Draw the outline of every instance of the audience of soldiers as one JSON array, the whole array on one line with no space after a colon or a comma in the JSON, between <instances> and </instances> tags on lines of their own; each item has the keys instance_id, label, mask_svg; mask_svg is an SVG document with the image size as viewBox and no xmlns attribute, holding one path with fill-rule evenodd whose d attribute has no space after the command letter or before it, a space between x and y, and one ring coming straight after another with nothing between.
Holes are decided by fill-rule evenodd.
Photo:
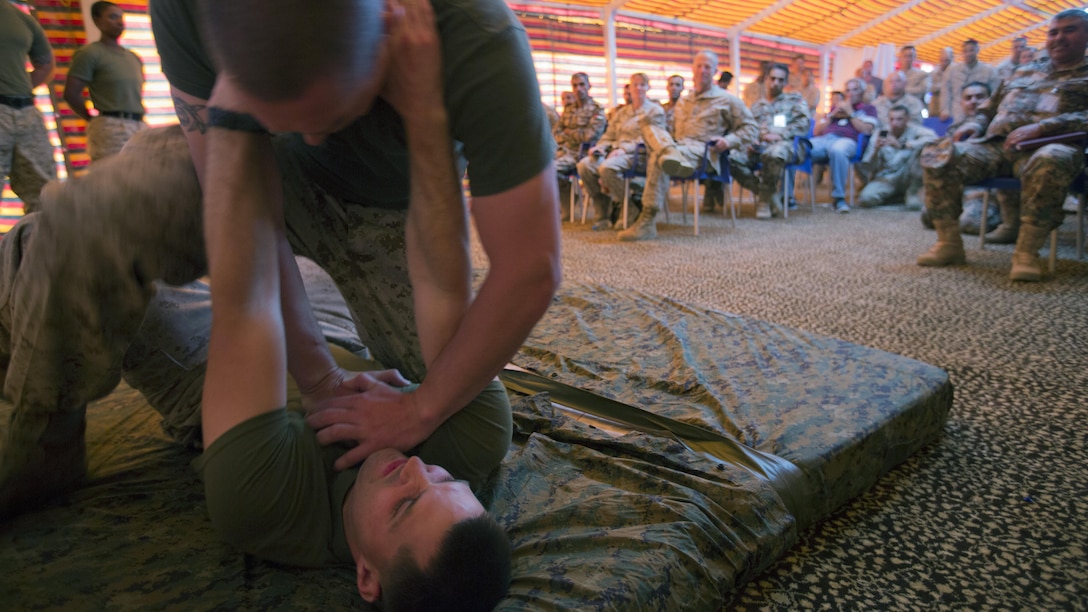
<instances>
[{"instance_id":1,"label":"audience of soldiers","mask_svg":"<svg viewBox=\"0 0 1088 612\"><path fill-rule=\"evenodd\" d=\"M865 61L843 91L832 92L828 112L813 122L820 99L820 88L802 53L792 56L791 65L761 60L759 77L743 87L743 102L725 91L733 74L723 72L716 86L717 57L707 50L697 54L693 66L694 88L685 95L685 78L676 74L667 78L667 98L661 105L645 98L649 78L639 72L625 87L625 103L612 111L604 137L598 142L598 130L584 129L571 139L569 126L590 127L599 112L588 96L588 78L577 74L572 81L577 100L556 127L557 159L570 162L573 151L589 152L576 166L597 216L592 229L621 229L618 204L624 197L623 173L639 162L633 152L643 143L648 151L646 202L636 220L618 236L623 240L647 239L656 236L655 216L667 200L669 179L689 176L706 152L711 173L722 171L721 160L727 158L731 177L756 196L756 219L777 218L794 199L783 185L787 166L810 156L818 171L830 170L832 207L839 213L850 212L845 192L855 170L863 184L856 203L863 208L899 203L912 210L923 209L927 185L938 172L923 172L922 153L927 146L950 142L967 132L983 134L996 107L987 103L992 93L1015 76L1040 75L1053 67L1023 71L1039 58L1023 36L1011 39L1009 56L994 67L978 60L979 43L971 38L962 43L960 61L955 63L952 48L944 48L932 73L919 69L915 47L907 45L900 48L895 69L882 79L875 74L872 60ZM1020 193L994 192L1001 215L986 238L992 243L1016 242L1020 225ZM720 183L707 183L703 213L714 212L723 202L724 189ZM926 115L952 125L938 133L922 125ZM982 191L967 187L967 198L978 199ZM923 222L929 225L933 206L923 210ZM857 165L859 142L867 145ZM794 143L808 136L807 148ZM955 263L955 255L935 259ZM558 166L561 178L569 163Z\"/></svg>"}]
</instances>

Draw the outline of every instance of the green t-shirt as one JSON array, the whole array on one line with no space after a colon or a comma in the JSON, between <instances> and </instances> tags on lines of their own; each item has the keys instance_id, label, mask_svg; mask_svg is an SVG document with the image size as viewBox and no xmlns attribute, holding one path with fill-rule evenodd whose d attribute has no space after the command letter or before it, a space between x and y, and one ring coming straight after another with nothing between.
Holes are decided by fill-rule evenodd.
<instances>
[{"instance_id":1,"label":"green t-shirt","mask_svg":"<svg viewBox=\"0 0 1088 612\"><path fill-rule=\"evenodd\" d=\"M316 567L353 562L343 529L342 508L344 499L355 479L357 468L338 472L332 466L346 448L338 445L323 447L318 443L315 432L305 424L302 414L293 410L279 409L256 416L230 429L216 440L193 464L204 479L207 507L213 525L227 542L242 551L270 561L299 566Z\"/></svg>"},{"instance_id":2,"label":"green t-shirt","mask_svg":"<svg viewBox=\"0 0 1088 612\"><path fill-rule=\"evenodd\" d=\"M554 145L547 120L540 103L539 88L525 30L502 0L432 0L442 43L444 96L453 136L467 161L471 192L477 196L493 195L517 186L539 173L554 157ZM408 199L408 165L405 135L399 115L379 99L370 112L317 147L309 147L296 134L292 144L307 175L330 194L345 201L380 207L404 208ZM195 26L193 0L153 0L150 7L153 28L164 72L173 86L186 93L207 100L214 84L215 71Z\"/></svg>"},{"instance_id":3,"label":"green t-shirt","mask_svg":"<svg viewBox=\"0 0 1088 612\"><path fill-rule=\"evenodd\" d=\"M26 67L28 56L34 64L46 64L51 61L52 51L45 33L36 20L16 7L9 1L0 2L0 95L11 96L32 96L32 86Z\"/></svg>"},{"instance_id":4,"label":"green t-shirt","mask_svg":"<svg viewBox=\"0 0 1088 612\"><path fill-rule=\"evenodd\" d=\"M103 44L99 41L88 45L78 50L73 56L69 70L69 75L87 82L91 100L98 111L112 111L142 114L144 110L142 102L142 90L144 79L142 62L136 54L122 47Z\"/></svg>"}]
</instances>

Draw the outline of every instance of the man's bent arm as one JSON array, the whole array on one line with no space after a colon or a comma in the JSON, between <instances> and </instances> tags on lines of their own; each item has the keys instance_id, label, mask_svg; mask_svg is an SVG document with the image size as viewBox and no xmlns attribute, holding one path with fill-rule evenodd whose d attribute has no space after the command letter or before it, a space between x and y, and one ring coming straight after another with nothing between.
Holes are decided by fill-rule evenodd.
<instances>
[{"instance_id":1,"label":"man's bent arm","mask_svg":"<svg viewBox=\"0 0 1088 612\"><path fill-rule=\"evenodd\" d=\"M453 337L429 369L426 378L417 391L425 412L424 418L436 426L469 402L508 362L548 307L561 278L560 248L554 164L548 164L538 175L509 190L495 195L473 198L472 212L480 239L490 261L490 268L486 278Z\"/></svg>"},{"instance_id":2,"label":"man's bent arm","mask_svg":"<svg viewBox=\"0 0 1088 612\"><path fill-rule=\"evenodd\" d=\"M404 117L410 156L410 176L419 177L411 181L408 216L406 226L406 246L408 269L413 288L414 309L418 336L424 362L429 368L455 333L470 302L471 294L471 268L467 211L456 172L446 113L443 106L433 105L429 110Z\"/></svg>"},{"instance_id":3,"label":"man's bent arm","mask_svg":"<svg viewBox=\"0 0 1088 612\"><path fill-rule=\"evenodd\" d=\"M279 262L281 306L288 350L288 368L303 392L318 386L336 367L309 304L298 268L284 232L278 231L276 246ZM190 153L205 193L205 206L207 206L209 192L212 187L206 180L207 112L208 102L172 87L171 91L178 118L188 141ZM270 171L261 175L277 195L282 192L274 160ZM241 177L229 177L227 181L240 181ZM206 234L210 229L205 225ZM259 137L267 142L267 137Z\"/></svg>"},{"instance_id":4,"label":"man's bent arm","mask_svg":"<svg viewBox=\"0 0 1088 612\"><path fill-rule=\"evenodd\" d=\"M280 309L279 262L276 246L283 222L281 197L266 181L254 180L276 166L267 136L214 129L207 136L205 153L211 164L206 168L205 231L213 297L213 319L202 405L202 424L205 449L223 433L250 418L283 406L286 401L286 354L283 320Z\"/></svg>"}]
</instances>

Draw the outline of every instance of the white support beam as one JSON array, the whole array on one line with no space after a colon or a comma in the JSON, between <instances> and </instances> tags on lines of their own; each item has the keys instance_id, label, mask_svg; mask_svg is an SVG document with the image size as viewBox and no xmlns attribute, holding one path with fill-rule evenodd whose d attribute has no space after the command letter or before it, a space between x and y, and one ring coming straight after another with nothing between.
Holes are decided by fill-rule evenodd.
<instances>
[{"instance_id":1,"label":"white support beam","mask_svg":"<svg viewBox=\"0 0 1088 612\"><path fill-rule=\"evenodd\" d=\"M842 44L850 39L863 33L872 28L881 22L894 17L928 0L911 0L886 13L877 19L872 20L829 42L829 45L837 46Z\"/></svg>"},{"instance_id":2,"label":"white support beam","mask_svg":"<svg viewBox=\"0 0 1088 612\"><path fill-rule=\"evenodd\" d=\"M630 0L614 0L602 10L605 12L614 14L618 11L622 9Z\"/></svg>"},{"instance_id":3,"label":"white support beam","mask_svg":"<svg viewBox=\"0 0 1088 612\"><path fill-rule=\"evenodd\" d=\"M742 97L742 92L740 84L741 80L740 39L741 30L737 28L729 35L730 45L731 72L733 73L734 77L731 84L737 97Z\"/></svg>"},{"instance_id":4,"label":"white support beam","mask_svg":"<svg viewBox=\"0 0 1088 612\"><path fill-rule=\"evenodd\" d=\"M604 53L606 61L606 82L608 90L608 105L613 108L617 105L616 94L616 86L617 82L616 67L616 37L615 18L616 12L612 10L606 10L602 15L602 21L604 21L604 28L605 46Z\"/></svg>"},{"instance_id":5,"label":"white support beam","mask_svg":"<svg viewBox=\"0 0 1088 612\"><path fill-rule=\"evenodd\" d=\"M1002 4L971 16L967 19L961 21L941 29L921 38L913 40L910 44L916 46L920 46L956 31L961 28L991 16L1008 8L1008 5Z\"/></svg>"},{"instance_id":6,"label":"white support beam","mask_svg":"<svg viewBox=\"0 0 1088 612\"><path fill-rule=\"evenodd\" d=\"M822 83L820 88L821 100L826 107L829 103L830 96L827 93L830 87L830 59L831 49L829 45L823 45L820 51L820 72Z\"/></svg>"}]
</instances>

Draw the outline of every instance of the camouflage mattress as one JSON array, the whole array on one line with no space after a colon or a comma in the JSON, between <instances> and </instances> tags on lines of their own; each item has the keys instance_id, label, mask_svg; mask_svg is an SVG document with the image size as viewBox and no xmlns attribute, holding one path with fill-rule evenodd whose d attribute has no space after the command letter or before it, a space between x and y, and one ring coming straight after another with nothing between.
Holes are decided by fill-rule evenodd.
<instances>
[{"instance_id":1,"label":"camouflage mattress","mask_svg":"<svg viewBox=\"0 0 1088 612\"><path fill-rule=\"evenodd\" d=\"M952 399L944 372L908 359L740 317L699 310L650 296L595 287L565 287L515 362L548 377L658 413L668 422L692 425L723 438L732 438L796 463L812 512L788 505L773 481L747 466L726 461L677 435L640 428L617 437L555 408L547 395L514 396L516 438L506 460L480 495L509 531L515 547L514 580L502 610L717 610L736 585L754 577L796 542L799 530L870 486L883 472L938 435ZM161 429L158 416L135 391L123 386L90 408L87 434L90 476L84 486L64 500L0 526L0 599L7 609L366 609L353 587L352 568L302 569L277 566L238 554L217 538L204 511L202 486L189 464L195 454L171 442ZM6 422L10 406L0 403L0 422Z\"/></svg>"}]
</instances>

